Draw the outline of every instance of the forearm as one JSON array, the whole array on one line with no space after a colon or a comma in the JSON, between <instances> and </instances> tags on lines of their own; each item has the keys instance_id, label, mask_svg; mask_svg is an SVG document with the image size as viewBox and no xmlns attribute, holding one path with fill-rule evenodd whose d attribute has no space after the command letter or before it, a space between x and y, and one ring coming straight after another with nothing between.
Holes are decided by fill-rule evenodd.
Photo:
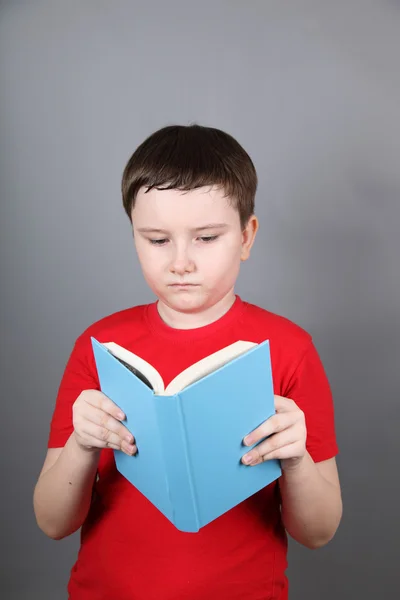
<instances>
[{"instance_id":1,"label":"forearm","mask_svg":"<svg viewBox=\"0 0 400 600\"><path fill-rule=\"evenodd\" d=\"M292 469L284 470L280 482L280 486L282 501L282 517L284 525L289 534L298 542L310 548L315 548L325 545L334 535L340 522L342 511L342 505L340 487L325 479L318 470L310 455L306 452L305 456L298 466Z\"/></svg>"},{"instance_id":2,"label":"forearm","mask_svg":"<svg viewBox=\"0 0 400 600\"><path fill-rule=\"evenodd\" d=\"M75 531L82 525L90 506L93 484L97 468L100 452L87 451L78 446L73 434L72 434L54 465L40 476L34 491L34 509L38 525L48 536L54 539L59 539L69 535Z\"/></svg>"}]
</instances>

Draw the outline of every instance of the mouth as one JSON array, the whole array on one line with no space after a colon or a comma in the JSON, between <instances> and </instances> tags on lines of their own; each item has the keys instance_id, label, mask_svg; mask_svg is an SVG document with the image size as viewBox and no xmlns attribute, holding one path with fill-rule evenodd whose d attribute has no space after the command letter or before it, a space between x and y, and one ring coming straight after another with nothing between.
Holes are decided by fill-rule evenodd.
<instances>
[{"instance_id":1,"label":"mouth","mask_svg":"<svg viewBox=\"0 0 400 600\"><path fill-rule=\"evenodd\" d=\"M168 286L177 289L186 289L191 288L198 287L198 284L188 283L173 283L175 284L171 284Z\"/></svg>"}]
</instances>

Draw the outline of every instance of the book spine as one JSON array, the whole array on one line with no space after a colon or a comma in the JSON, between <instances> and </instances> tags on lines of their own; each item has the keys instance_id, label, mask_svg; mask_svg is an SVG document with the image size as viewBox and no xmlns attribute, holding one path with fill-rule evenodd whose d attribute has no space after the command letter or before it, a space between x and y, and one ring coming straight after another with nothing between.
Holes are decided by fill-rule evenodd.
<instances>
[{"instance_id":1,"label":"book spine","mask_svg":"<svg viewBox=\"0 0 400 600\"><path fill-rule=\"evenodd\" d=\"M190 462L189 448L180 396L177 394L173 396L160 396L156 398L157 413L159 421L159 427L168 484L169 496L171 505L172 521L179 530L186 532L197 532L200 528L200 523L195 491Z\"/></svg>"}]
</instances>

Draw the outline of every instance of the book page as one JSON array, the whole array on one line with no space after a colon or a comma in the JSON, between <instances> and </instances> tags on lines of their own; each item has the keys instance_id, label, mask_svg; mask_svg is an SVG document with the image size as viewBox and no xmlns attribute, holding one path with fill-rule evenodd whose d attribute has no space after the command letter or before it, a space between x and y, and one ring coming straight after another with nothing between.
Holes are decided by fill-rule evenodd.
<instances>
[{"instance_id":1,"label":"book page","mask_svg":"<svg viewBox=\"0 0 400 600\"><path fill-rule=\"evenodd\" d=\"M240 340L208 356L187 368L171 381L165 390L161 395L173 395L181 391L188 386L215 371L235 358L246 352L258 344Z\"/></svg>"},{"instance_id":2,"label":"book page","mask_svg":"<svg viewBox=\"0 0 400 600\"><path fill-rule=\"evenodd\" d=\"M162 377L154 367L149 363L135 354L113 342L108 342L103 344L114 356L116 358L129 369L147 385L153 389L155 394L164 394L164 383Z\"/></svg>"},{"instance_id":3,"label":"book page","mask_svg":"<svg viewBox=\"0 0 400 600\"><path fill-rule=\"evenodd\" d=\"M130 371L133 373L144 383L153 391L153 387L150 381L146 378L144 374L139 371L138 369L119 358L114 354L113 355L114 357Z\"/></svg>"}]
</instances>

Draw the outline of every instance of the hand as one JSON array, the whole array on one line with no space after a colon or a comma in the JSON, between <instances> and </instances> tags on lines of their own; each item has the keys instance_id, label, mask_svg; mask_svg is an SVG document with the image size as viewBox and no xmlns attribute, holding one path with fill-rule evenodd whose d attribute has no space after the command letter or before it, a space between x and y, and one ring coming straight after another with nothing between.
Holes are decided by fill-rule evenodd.
<instances>
[{"instance_id":1,"label":"hand","mask_svg":"<svg viewBox=\"0 0 400 600\"><path fill-rule=\"evenodd\" d=\"M306 427L304 414L292 399L274 395L276 413L243 439L245 445L250 446L264 440L260 443L247 454L242 457L242 463L253 466L270 459L280 459L283 470L295 467L301 462L306 452Z\"/></svg>"},{"instance_id":2,"label":"hand","mask_svg":"<svg viewBox=\"0 0 400 600\"><path fill-rule=\"evenodd\" d=\"M85 390L78 397L73 406L73 415L74 435L79 446L83 449L97 451L102 448L110 448L123 451L130 456L137 452L134 438L127 428L120 421L126 417L123 412L106 396L102 392L95 390Z\"/></svg>"}]
</instances>

